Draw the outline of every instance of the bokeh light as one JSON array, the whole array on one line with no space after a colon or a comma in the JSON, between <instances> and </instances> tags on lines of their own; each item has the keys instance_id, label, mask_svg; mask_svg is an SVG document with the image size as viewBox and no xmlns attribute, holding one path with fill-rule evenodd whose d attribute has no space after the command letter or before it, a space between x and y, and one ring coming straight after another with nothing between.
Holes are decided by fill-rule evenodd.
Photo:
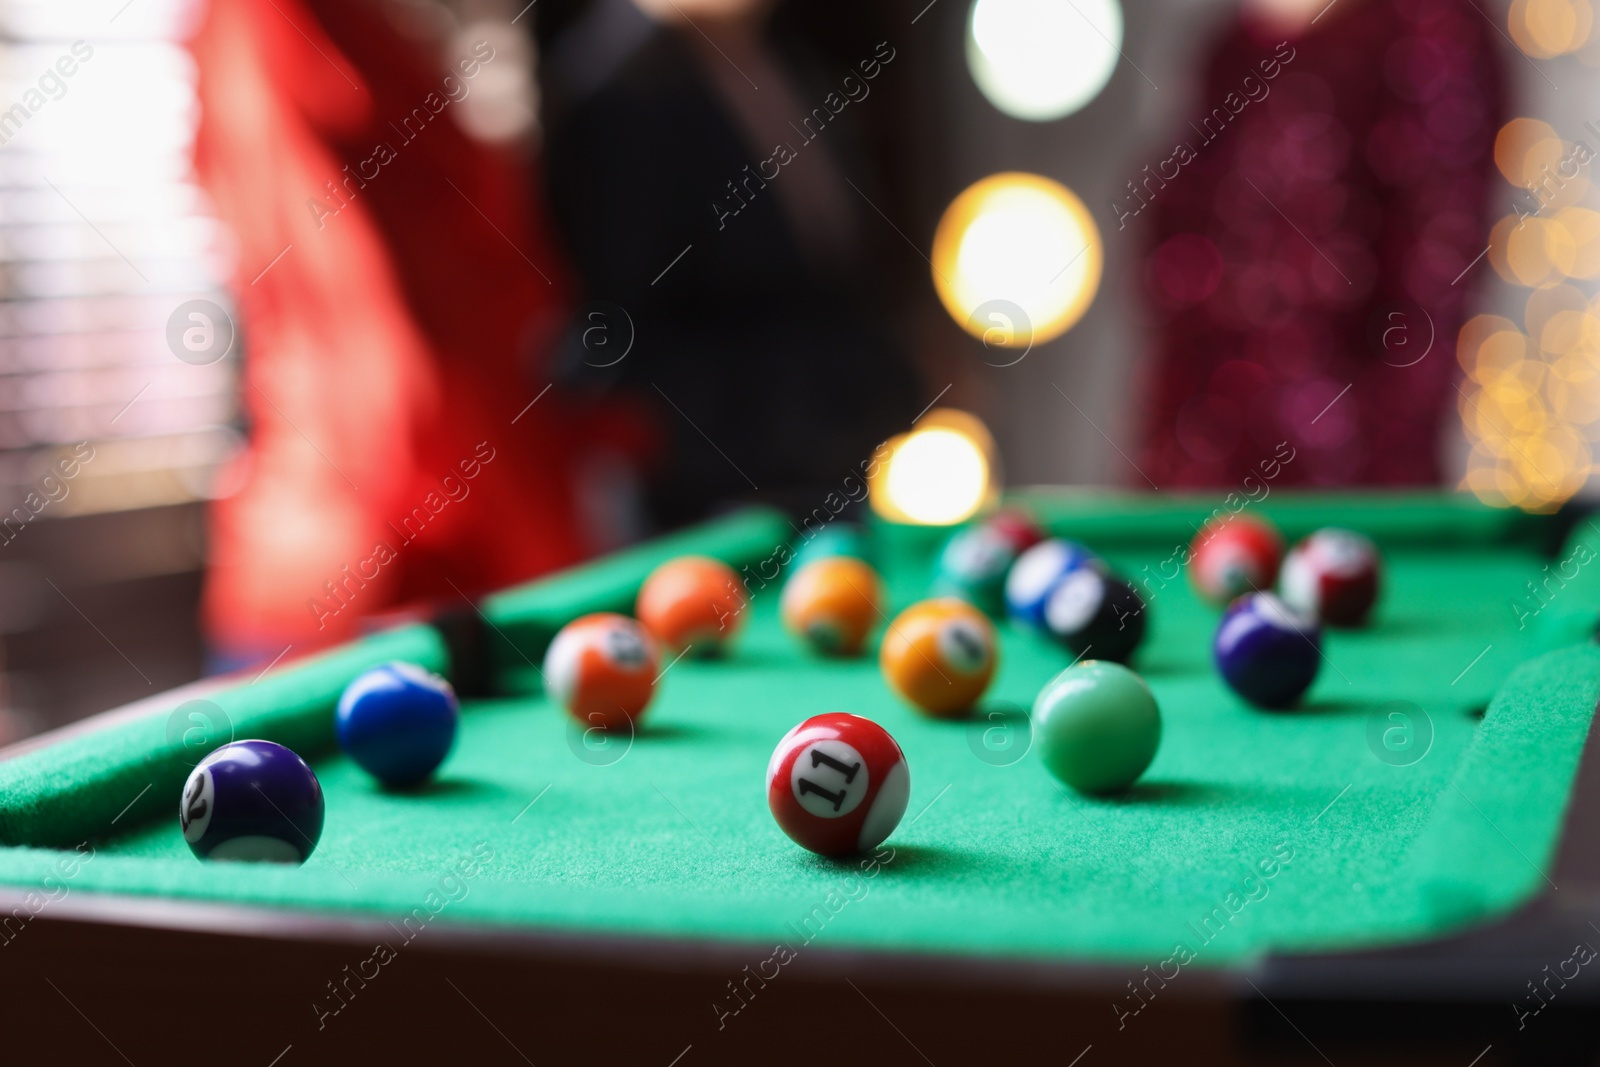
<instances>
[{"instance_id":1,"label":"bokeh light","mask_svg":"<svg viewBox=\"0 0 1600 1067\"><path fill-rule=\"evenodd\" d=\"M1059 336L1079 320L1095 297L1103 266L1100 234L1083 202L1065 187L1049 179L1028 173L1001 173L979 181L960 194L946 210L936 230L932 259L935 287L945 308L959 324L976 336L993 335L989 317L980 312L999 303L1020 310L1027 322L998 343L1027 347Z\"/></svg>"},{"instance_id":2,"label":"bokeh light","mask_svg":"<svg viewBox=\"0 0 1600 1067\"><path fill-rule=\"evenodd\" d=\"M1550 351L1544 344L1543 337L1546 327L1559 312L1580 312L1588 309L1589 301L1582 291L1569 283L1555 286L1533 290L1528 296L1524 316L1524 328L1529 337L1541 340L1541 346Z\"/></svg>"},{"instance_id":3,"label":"bokeh light","mask_svg":"<svg viewBox=\"0 0 1600 1067\"><path fill-rule=\"evenodd\" d=\"M1123 15L1118 0L974 0L968 24L966 56L973 79L990 103L1008 116L1031 121L1052 121L1079 110L1103 89L1115 68L1123 38Z\"/></svg>"},{"instance_id":4,"label":"bokeh light","mask_svg":"<svg viewBox=\"0 0 1600 1067\"><path fill-rule=\"evenodd\" d=\"M1555 286L1567 280L1576 264L1577 248L1571 232L1549 219L1532 215L1525 217L1510 215L1502 218L1491 231L1489 257L1491 264L1504 280L1514 285L1531 288Z\"/></svg>"},{"instance_id":5,"label":"bokeh light","mask_svg":"<svg viewBox=\"0 0 1600 1067\"><path fill-rule=\"evenodd\" d=\"M1564 141L1548 123L1522 116L1508 121L1497 133L1493 159L1511 187L1512 212L1497 220L1490 233L1488 259L1503 281L1528 290L1522 324L1500 316L1480 315L1468 321L1458 335L1457 354L1467 376L1461 387L1459 413L1471 449L1461 486L1488 502L1544 512L1558 506L1585 484L1595 466L1590 443L1600 439L1600 295L1591 297L1574 282L1600 278L1600 211L1594 210L1586 171L1591 153L1580 143ZM1511 33L1527 55L1545 58L1579 49L1590 37L1591 11L1587 0L1517 0L1510 12Z\"/></svg>"},{"instance_id":6,"label":"bokeh light","mask_svg":"<svg viewBox=\"0 0 1600 1067\"><path fill-rule=\"evenodd\" d=\"M929 525L947 525L965 521L998 496L994 441L982 421L967 413L948 409L937 409L924 416L916 430L887 441L888 458L870 480L870 501L876 513L892 521Z\"/></svg>"},{"instance_id":7,"label":"bokeh light","mask_svg":"<svg viewBox=\"0 0 1600 1067\"><path fill-rule=\"evenodd\" d=\"M1521 188L1526 188L1541 180L1546 168L1553 172L1560 162L1564 151L1562 141L1551 126L1537 119L1518 117L1507 122L1497 134L1494 146L1494 156L1497 167L1508 182Z\"/></svg>"},{"instance_id":8,"label":"bokeh light","mask_svg":"<svg viewBox=\"0 0 1600 1067\"><path fill-rule=\"evenodd\" d=\"M1593 388L1600 373L1600 320L1585 306L1573 307L1576 290L1558 285L1540 299L1529 299L1527 324L1538 333L1537 341L1504 316L1480 315L1468 321L1458 336L1458 358L1467 372L1458 404L1462 423L1472 448L1462 486L1488 502L1536 511L1552 510L1580 489L1591 472L1592 458L1586 429L1600 412L1600 392Z\"/></svg>"},{"instance_id":9,"label":"bokeh light","mask_svg":"<svg viewBox=\"0 0 1600 1067\"><path fill-rule=\"evenodd\" d=\"M1571 247L1571 261L1565 272L1570 278L1591 279L1600 274L1600 212L1580 207L1568 207L1558 212L1551 220L1551 226L1561 230L1563 243Z\"/></svg>"},{"instance_id":10,"label":"bokeh light","mask_svg":"<svg viewBox=\"0 0 1600 1067\"><path fill-rule=\"evenodd\" d=\"M1512 210L1519 216L1535 215L1545 218L1582 202L1590 190L1588 170L1589 151L1577 144L1564 142L1547 123L1529 118L1514 118L1497 133L1494 152L1496 164L1501 173L1518 191L1511 196Z\"/></svg>"},{"instance_id":11,"label":"bokeh light","mask_svg":"<svg viewBox=\"0 0 1600 1067\"><path fill-rule=\"evenodd\" d=\"M1546 59L1574 51L1587 42L1592 26L1592 10L1587 0L1513 0L1508 17L1508 30L1516 45L1530 57Z\"/></svg>"}]
</instances>

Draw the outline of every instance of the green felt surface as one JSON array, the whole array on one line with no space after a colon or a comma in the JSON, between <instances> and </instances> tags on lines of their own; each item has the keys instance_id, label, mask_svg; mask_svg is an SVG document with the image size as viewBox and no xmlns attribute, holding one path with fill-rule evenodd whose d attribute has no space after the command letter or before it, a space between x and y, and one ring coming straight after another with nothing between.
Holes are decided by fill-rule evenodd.
<instances>
[{"instance_id":1,"label":"green felt surface","mask_svg":"<svg viewBox=\"0 0 1600 1067\"><path fill-rule=\"evenodd\" d=\"M536 691L542 687L538 668L544 651L560 627L578 616L597 611L632 612L637 591L644 577L659 564L683 554L699 554L725 560L739 568L743 580L754 589L764 584L763 575L776 576L788 559L788 546L797 531L782 514L772 509L752 508L695 527L646 542L597 561L490 595L481 606L490 631L490 663L502 692Z\"/></svg>"},{"instance_id":2,"label":"green felt surface","mask_svg":"<svg viewBox=\"0 0 1600 1067\"><path fill-rule=\"evenodd\" d=\"M413 626L386 632L252 680L224 686L197 699L198 708L183 700L161 705L146 716L75 736L0 764L0 843L70 847L87 838L102 835L117 824L135 825L172 805L192 766L206 753L187 747L191 729L213 738L211 747L234 739L269 738L306 753L324 750L333 744L333 723L327 695L367 668L399 658L439 672L448 668L445 646L432 627Z\"/></svg>"},{"instance_id":3,"label":"green felt surface","mask_svg":"<svg viewBox=\"0 0 1600 1067\"><path fill-rule=\"evenodd\" d=\"M433 922L493 922L563 931L817 945L1156 964L1184 943L1203 967L1264 953L1372 945L1434 935L1509 910L1542 887L1600 684L1600 651L1573 622L1600 601L1587 570L1565 584L1525 626L1511 607L1547 563L1534 554L1538 526L1478 509L1419 498L1414 512L1438 532L1424 537L1387 515L1388 589L1372 629L1327 635L1325 665L1305 707L1287 714L1252 711L1225 690L1208 663L1214 617L1181 579L1154 593L1149 640L1136 662L1162 705L1162 745L1145 779L1128 795L1093 800L1064 792L1013 732L1013 749L987 724L922 720L889 694L873 661L822 661L806 655L777 626L775 587L757 596L738 646L726 661L678 661L631 747L603 754L588 751L540 695L469 704L459 744L435 785L417 794L385 794L340 756L313 759L329 800L325 836L308 866L293 869L198 864L187 852L174 817L69 826L94 838L98 852L73 878L73 890L147 893L400 917L453 895ZM799 718L834 709L874 716L902 743L913 775L908 817L867 870L798 851L765 810L762 774L774 743ZM47 777L81 766L52 749L0 767L0 827L11 842L41 838ZM1002 627L1002 666L989 703L1024 708L1069 659L1046 641ZM1134 536L1091 538L1067 516L1051 515L1129 571L1163 559L1191 517L1186 507L1142 512ZM1428 754L1408 767L1381 762L1369 746L1368 716L1399 700L1432 722ZM883 538L895 610L920 596L936 541L911 530ZM17 846L0 852L0 883L40 882L60 853ZM1305 521L1356 525L1349 508L1312 502L1296 505ZM480 872L468 883L443 881L476 847ZM725 524L718 535L747 555L761 539L751 527L731 538ZM48 843L74 844L58 825ZM326 713L300 711L297 729Z\"/></svg>"}]
</instances>

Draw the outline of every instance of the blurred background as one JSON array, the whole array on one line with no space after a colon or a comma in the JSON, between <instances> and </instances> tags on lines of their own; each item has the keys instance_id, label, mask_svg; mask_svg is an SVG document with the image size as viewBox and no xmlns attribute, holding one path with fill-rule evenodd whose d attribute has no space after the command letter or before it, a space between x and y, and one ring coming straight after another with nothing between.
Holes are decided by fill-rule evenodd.
<instances>
[{"instance_id":1,"label":"blurred background","mask_svg":"<svg viewBox=\"0 0 1600 1067\"><path fill-rule=\"evenodd\" d=\"M1502 506L1551 511L1588 489L1600 424L1600 200L1589 187L1600 140L1600 38L1587 0L886 0L877 4L732 0L284 0L0 1L0 744L222 669L261 671L356 634L397 607L462 600L753 499L829 516L870 506L899 521L961 522L1008 484L1229 492L1276 457L1275 488L1439 485Z\"/></svg>"}]
</instances>

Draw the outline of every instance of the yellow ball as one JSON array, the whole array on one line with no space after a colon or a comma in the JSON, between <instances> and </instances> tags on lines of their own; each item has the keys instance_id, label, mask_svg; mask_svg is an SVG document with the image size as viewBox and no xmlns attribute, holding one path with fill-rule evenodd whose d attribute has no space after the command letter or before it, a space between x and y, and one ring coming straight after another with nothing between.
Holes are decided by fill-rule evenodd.
<instances>
[{"instance_id":1,"label":"yellow ball","mask_svg":"<svg viewBox=\"0 0 1600 1067\"><path fill-rule=\"evenodd\" d=\"M966 602L955 598L940 598L919 602L905 610L891 623L881 646L880 665L886 681L899 695L924 714L940 718L958 717L971 709L989 686L998 663L998 643L995 628L983 613Z\"/></svg>"},{"instance_id":2,"label":"yellow ball","mask_svg":"<svg viewBox=\"0 0 1600 1067\"><path fill-rule=\"evenodd\" d=\"M856 558L837 556L818 559L803 565L791 576L784 588L780 603L781 616L786 628L817 651L827 655L858 656L879 617L882 597L880 578L871 566Z\"/></svg>"}]
</instances>

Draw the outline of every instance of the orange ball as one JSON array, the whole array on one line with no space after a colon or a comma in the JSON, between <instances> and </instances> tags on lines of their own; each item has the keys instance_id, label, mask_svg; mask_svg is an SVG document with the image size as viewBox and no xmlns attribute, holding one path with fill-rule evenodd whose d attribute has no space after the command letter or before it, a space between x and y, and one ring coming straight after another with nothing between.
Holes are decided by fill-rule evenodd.
<instances>
[{"instance_id":1,"label":"orange ball","mask_svg":"<svg viewBox=\"0 0 1600 1067\"><path fill-rule=\"evenodd\" d=\"M655 569L642 585L636 603L637 617L655 637L675 653L692 648L697 656L719 652L741 624L748 602L737 572L723 562L703 556L685 556L668 561Z\"/></svg>"},{"instance_id":2,"label":"orange ball","mask_svg":"<svg viewBox=\"0 0 1600 1067\"><path fill-rule=\"evenodd\" d=\"M581 725L608 730L625 728L642 716L653 696L660 667L660 655L654 639L636 620L614 613L596 613L578 618L560 630L545 654L543 670L546 689Z\"/></svg>"},{"instance_id":3,"label":"orange ball","mask_svg":"<svg viewBox=\"0 0 1600 1067\"><path fill-rule=\"evenodd\" d=\"M836 556L817 559L800 567L787 581L780 600L780 611L785 627L817 651L827 655L848 656L859 655L880 614L882 595L880 578L871 566L854 557Z\"/></svg>"},{"instance_id":4,"label":"orange ball","mask_svg":"<svg viewBox=\"0 0 1600 1067\"><path fill-rule=\"evenodd\" d=\"M957 598L936 598L911 605L890 624L880 650L880 666L889 686L916 708L933 717L956 717L968 711L988 688L998 663L998 639L993 625L980 610Z\"/></svg>"}]
</instances>

